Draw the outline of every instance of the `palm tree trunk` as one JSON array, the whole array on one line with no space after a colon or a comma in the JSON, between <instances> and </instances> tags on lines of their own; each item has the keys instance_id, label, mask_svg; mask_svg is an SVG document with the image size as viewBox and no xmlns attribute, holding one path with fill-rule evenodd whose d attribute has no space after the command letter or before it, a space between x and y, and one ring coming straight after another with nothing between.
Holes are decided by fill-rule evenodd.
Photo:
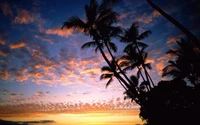
<instances>
[{"instance_id":1,"label":"palm tree trunk","mask_svg":"<svg viewBox=\"0 0 200 125\"><path fill-rule=\"evenodd\" d=\"M102 49L99 42L97 41L96 41L99 47L99 49L104 59L112 70L113 70L114 74L117 78L117 79L122 81L126 87L125 91L126 90L127 92L129 87L130 89L130 85L125 81L127 80L125 80L114 70L113 69L108 59ZM136 97L134 99L136 103L140 104L140 99L139 98L138 91L136 90L133 92L130 93L134 96L132 97ZM122 84L121 81L120 84Z\"/></svg>"},{"instance_id":2,"label":"palm tree trunk","mask_svg":"<svg viewBox=\"0 0 200 125\"><path fill-rule=\"evenodd\" d=\"M200 49L200 43L199 39L195 36L186 28L172 17L165 12L160 8L154 4L151 0L146 0L150 5L150 6L156 10L168 20L181 30L188 38L192 40L193 44Z\"/></svg>"},{"instance_id":3,"label":"palm tree trunk","mask_svg":"<svg viewBox=\"0 0 200 125\"><path fill-rule=\"evenodd\" d=\"M122 74L126 79L130 84L132 82L130 80L122 70L120 66L118 65L116 61L115 62L115 63L117 67L120 71ZM107 42L105 42L106 47L113 60L115 60L115 59L107 44ZM134 84L135 84L135 83L134 82Z\"/></svg>"},{"instance_id":4,"label":"palm tree trunk","mask_svg":"<svg viewBox=\"0 0 200 125\"><path fill-rule=\"evenodd\" d=\"M139 74L140 74L144 82L145 81L146 81L142 73L139 69L139 66L137 66L138 70L139 70ZM146 85L145 85L148 91L150 91L150 88Z\"/></svg>"},{"instance_id":5,"label":"palm tree trunk","mask_svg":"<svg viewBox=\"0 0 200 125\"><path fill-rule=\"evenodd\" d=\"M152 89L153 86L154 88L154 84L148 72L147 71L147 70L143 62L142 61L142 66L144 70L146 77L146 78L149 83L150 90L151 89ZM140 55L142 56L141 50L139 48L136 42L135 45ZM149 80L150 78L151 80L152 81ZM152 87L151 85L152 83Z\"/></svg>"}]
</instances>

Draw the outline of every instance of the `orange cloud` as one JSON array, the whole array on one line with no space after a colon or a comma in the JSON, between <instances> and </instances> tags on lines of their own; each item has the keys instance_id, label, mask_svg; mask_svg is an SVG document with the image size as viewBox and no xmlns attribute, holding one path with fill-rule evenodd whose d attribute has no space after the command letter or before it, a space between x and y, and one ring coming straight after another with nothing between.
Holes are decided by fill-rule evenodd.
<instances>
[{"instance_id":1,"label":"orange cloud","mask_svg":"<svg viewBox=\"0 0 200 125\"><path fill-rule=\"evenodd\" d=\"M34 22L34 19L33 14L28 11L24 9L20 10L18 8L17 13L17 15L14 20L14 23L17 24L17 23L22 24L26 24Z\"/></svg>"},{"instance_id":2,"label":"orange cloud","mask_svg":"<svg viewBox=\"0 0 200 125\"><path fill-rule=\"evenodd\" d=\"M157 16L161 15L160 14L158 11L154 10L152 14L154 17Z\"/></svg>"},{"instance_id":3,"label":"orange cloud","mask_svg":"<svg viewBox=\"0 0 200 125\"><path fill-rule=\"evenodd\" d=\"M0 71L0 78L4 80L7 80L9 76L9 73L7 71L1 70Z\"/></svg>"},{"instance_id":4,"label":"orange cloud","mask_svg":"<svg viewBox=\"0 0 200 125\"><path fill-rule=\"evenodd\" d=\"M163 68L165 67L165 65L164 61L160 61L160 62L156 64L156 67L158 71L158 75L161 76Z\"/></svg>"},{"instance_id":5,"label":"orange cloud","mask_svg":"<svg viewBox=\"0 0 200 125\"><path fill-rule=\"evenodd\" d=\"M53 28L55 29L50 29L46 30L46 32L44 33L48 34L59 35L57 36L67 37L71 35L72 35L72 31L74 30L70 29L63 29L63 30L59 28Z\"/></svg>"},{"instance_id":6,"label":"orange cloud","mask_svg":"<svg viewBox=\"0 0 200 125\"><path fill-rule=\"evenodd\" d=\"M177 39L176 37L170 37L169 39L168 37L167 44L174 43L178 40Z\"/></svg>"},{"instance_id":7,"label":"orange cloud","mask_svg":"<svg viewBox=\"0 0 200 125\"><path fill-rule=\"evenodd\" d=\"M9 115L22 113L26 114L27 113L53 113L51 114L60 113L78 113L95 112L108 111L109 109L109 112L113 111L125 110L129 110L133 111L134 109L137 110L139 109L136 103L132 102L129 100L124 100L120 98L113 99L109 100L100 100L95 102L85 103L84 103L80 101L78 103L74 102L62 102L54 103L48 102L41 104L37 99L45 96L43 92L41 91L35 93L34 94L32 97L26 99L31 100L36 99L33 103L29 102L30 103L22 103L27 100L16 101L15 97L18 95L15 93L13 93L9 96L12 97L12 101L13 101L17 102L13 104L1 105L0 106L0 114L4 114L4 116ZM70 96L72 95L74 96L78 94L77 92L74 92L69 94ZM83 96L86 96L92 92L84 92L85 95Z\"/></svg>"},{"instance_id":8,"label":"orange cloud","mask_svg":"<svg viewBox=\"0 0 200 125\"><path fill-rule=\"evenodd\" d=\"M20 82L26 81L28 78L26 74L25 74L27 70L25 69L23 70L19 70L15 75L16 80Z\"/></svg>"},{"instance_id":9,"label":"orange cloud","mask_svg":"<svg viewBox=\"0 0 200 125\"><path fill-rule=\"evenodd\" d=\"M30 71L28 74L29 78L30 77L38 78L39 79L44 77L45 75L45 73L44 72L36 71Z\"/></svg>"},{"instance_id":10,"label":"orange cloud","mask_svg":"<svg viewBox=\"0 0 200 125\"><path fill-rule=\"evenodd\" d=\"M14 43L10 44L9 48L10 46L10 49L16 49L24 47L26 45L24 41L20 41L22 42Z\"/></svg>"},{"instance_id":11,"label":"orange cloud","mask_svg":"<svg viewBox=\"0 0 200 125\"><path fill-rule=\"evenodd\" d=\"M5 40L0 39L0 44L4 45L5 44Z\"/></svg>"},{"instance_id":12,"label":"orange cloud","mask_svg":"<svg viewBox=\"0 0 200 125\"><path fill-rule=\"evenodd\" d=\"M8 3L6 2L2 4L1 5L1 9L3 13L4 16L13 16L12 10L11 9Z\"/></svg>"}]
</instances>

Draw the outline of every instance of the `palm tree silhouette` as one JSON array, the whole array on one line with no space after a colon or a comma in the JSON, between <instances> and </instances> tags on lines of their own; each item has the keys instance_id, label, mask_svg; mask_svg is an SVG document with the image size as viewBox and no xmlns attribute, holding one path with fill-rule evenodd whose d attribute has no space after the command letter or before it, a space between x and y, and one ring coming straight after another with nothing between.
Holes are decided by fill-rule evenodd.
<instances>
[{"instance_id":1,"label":"palm tree silhouette","mask_svg":"<svg viewBox=\"0 0 200 125\"><path fill-rule=\"evenodd\" d=\"M115 75L124 85L127 89L129 87L128 80L129 79L125 80L113 67L112 69L112 65L109 60L106 56L103 50L103 48L105 45L113 59L114 61L114 57L111 52L110 49L114 49L112 50L116 51L116 46L111 41L110 43L110 38L116 36L116 34L120 33L120 32L119 28L110 26L117 20L117 13L115 13L109 6L108 8L104 6L98 5L98 4L95 0L91 0L89 5L86 5L85 7L86 17L86 21L82 21L79 17L75 16L73 16L67 21L63 23L62 29L65 28L73 28L73 29L78 31L83 32L87 35L93 38L93 41L90 42L83 45L82 48L84 48L94 46L98 45L97 46L95 50L100 50L101 54L108 65L112 70ZM137 97L137 91L134 91L133 94L135 94ZM121 72L125 77L126 78L127 78L126 75L122 72Z\"/></svg>"},{"instance_id":2,"label":"palm tree silhouette","mask_svg":"<svg viewBox=\"0 0 200 125\"><path fill-rule=\"evenodd\" d=\"M152 33L150 32L152 31L148 30L140 34L139 33L138 26L138 22L134 22L129 29L125 29L124 28L125 32L124 36L121 36L121 42L129 43L126 48L129 48L130 51L132 49L133 49L131 46L135 46L133 47L138 51L136 52L140 55L138 59L139 59L140 64L144 70L145 76L146 74L146 80L144 80L149 82L149 86L151 89L154 85L154 84L146 68L147 66L150 67L150 64L146 65L145 66L145 62L147 55L148 54L141 51L147 47L147 45L141 42L138 41L142 40L147 37ZM130 46L132 48L130 49L130 48ZM127 53L126 49L125 50Z\"/></svg>"},{"instance_id":3,"label":"palm tree silhouette","mask_svg":"<svg viewBox=\"0 0 200 125\"><path fill-rule=\"evenodd\" d=\"M190 41L189 43L188 40L182 39L180 41L176 41L176 42L179 46L180 47L175 49L171 49L166 53L169 54L172 56L176 56L176 59L174 60L169 60L169 65L166 66L163 70L162 76L172 76L172 78L176 79L180 79L184 80L185 78L188 82L189 80L191 84L196 85L200 83L200 77L199 79L200 73L200 65L199 67L200 61L200 57L198 53L193 49L193 46Z\"/></svg>"},{"instance_id":4,"label":"palm tree silhouette","mask_svg":"<svg viewBox=\"0 0 200 125\"><path fill-rule=\"evenodd\" d=\"M126 48L125 46L124 53L125 51L126 55L124 55L120 58L121 60L120 66L125 67L123 70L125 71L130 70L134 70L132 69L136 68L138 69L137 78L140 78L141 75L143 82L146 81L147 84L146 87L149 92L151 88L150 89L149 82L145 80L145 79L142 72L141 73L142 68L141 66L143 63L145 67L149 69L151 69L151 64L149 63L145 63L145 62L147 58L147 54L148 53L144 52L145 47L144 46L142 50L141 48L141 56L137 51L137 50L135 46L132 46L132 44L129 44Z\"/></svg>"}]
</instances>

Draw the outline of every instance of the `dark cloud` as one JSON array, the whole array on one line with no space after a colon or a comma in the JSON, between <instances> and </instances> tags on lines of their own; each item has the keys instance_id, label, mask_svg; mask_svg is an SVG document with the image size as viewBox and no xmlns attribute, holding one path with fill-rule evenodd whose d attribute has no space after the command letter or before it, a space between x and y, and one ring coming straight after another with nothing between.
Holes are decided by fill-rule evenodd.
<instances>
[{"instance_id":1,"label":"dark cloud","mask_svg":"<svg viewBox=\"0 0 200 125\"><path fill-rule=\"evenodd\" d=\"M47 120L33 121L19 121L13 122L15 121L0 120L0 125L23 125L36 124L42 124L55 123L55 121L51 120Z\"/></svg>"}]
</instances>

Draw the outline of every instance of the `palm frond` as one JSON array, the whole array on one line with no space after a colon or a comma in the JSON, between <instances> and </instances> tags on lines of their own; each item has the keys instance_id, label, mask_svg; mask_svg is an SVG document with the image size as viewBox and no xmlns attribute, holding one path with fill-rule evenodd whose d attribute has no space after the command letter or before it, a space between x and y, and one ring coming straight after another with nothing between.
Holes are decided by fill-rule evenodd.
<instances>
[{"instance_id":1,"label":"palm frond","mask_svg":"<svg viewBox=\"0 0 200 125\"><path fill-rule=\"evenodd\" d=\"M101 69L101 71L104 71L113 72L111 68L107 66L103 66Z\"/></svg>"},{"instance_id":2,"label":"palm frond","mask_svg":"<svg viewBox=\"0 0 200 125\"><path fill-rule=\"evenodd\" d=\"M98 6L99 8L98 2L97 4L96 0L91 0L89 5L85 5L85 9L87 21L90 27L91 26L95 23L93 22L95 22L98 11Z\"/></svg>"},{"instance_id":3,"label":"palm frond","mask_svg":"<svg viewBox=\"0 0 200 125\"><path fill-rule=\"evenodd\" d=\"M119 37L122 32L122 29L118 26L119 27L115 27L111 26L110 29L111 27L111 32L109 36L112 38L115 37L113 38Z\"/></svg>"},{"instance_id":4,"label":"palm frond","mask_svg":"<svg viewBox=\"0 0 200 125\"><path fill-rule=\"evenodd\" d=\"M140 77L142 68L139 68L137 73L137 77L139 80Z\"/></svg>"},{"instance_id":5,"label":"palm frond","mask_svg":"<svg viewBox=\"0 0 200 125\"><path fill-rule=\"evenodd\" d=\"M119 60L120 61L125 60L129 60L130 58L130 56L128 55L124 55L120 57Z\"/></svg>"},{"instance_id":6,"label":"palm frond","mask_svg":"<svg viewBox=\"0 0 200 125\"><path fill-rule=\"evenodd\" d=\"M110 85L113 80L111 77L108 82L106 84L106 88Z\"/></svg>"},{"instance_id":7,"label":"palm frond","mask_svg":"<svg viewBox=\"0 0 200 125\"><path fill-rule=\"evenodd\" d=\"M112 43L114 42L109 42L109 46L111 49L112 50L115 52L117 52L117 48L116 44Z\"/></svg>"},{"instance_id":8,"label":"palm frond","mask_svg":"<svg viewBox=\"0 0 200 125\"><path fill-rule=\"evenodd\" d=\"M131 74L130 79L134 84L136 86L138 86L138 77L133 75L132 76Z\"/></svg>"},{"instance_id":9,"label":"palm frond","mask_svg":"<svg viewBox=\"0 0 200 125\"><path fill-rule=\"evenodd\" d=\"M139 33L138 28L138 26L139 22L134 22L131 26L129 30L129 33L126 35L129 35L130 39L131 37L133 41L136 41L137 38Z\"/></svg>"},{"instance_id":10,"label":"palm frond","mask_svg":"<svg viewBox=\"0 0 200 125\"><path fill-rule=\"evenodd\" d=\"M151 70L152 68L151 63L146 63L145 66L146 67Z\"/></svg>"},{"instance_id":11,"label":"palm frond","mask_svg":"<svg viewBox=\"0 0 200 125\"><path fill-rule=\"evenodd\" d=\"M92 42L88 42L82 45L81 48L82 49L93 47L96 47L97 45L98 44L94 41L90 41Z\"/></svg>"},{"instance_id":12,"label":"palm frond","mask_svg":"<svg viewBox=\"0 0 200 125\"><path fill-rule=\"evenodd\" d=\"M176 76L180 75L180 71L177 67L175 63L172 61L171 60L171 64L167 66L162 70L163 72L162 73L162 77L167 76L178 77Z\"/></svg>"},{"instance_id":13,"label":"palm frond","mask_svg":"<svg viewBox=\"0 0 200 125\"><path fill-rule=\"evenodd\" d=\"M102 24L108 26L109 26L115 22L116 22L117 18L117 16L118 14L110 9L111 10L107 9L107 13L104 15L102 15L102 17L98 19L97 24L97 26L102 26Z\"/></svg>"},{"instance_id":14,"label":"palm frond","mask_svg":"<svg viewBox=\"0 0 200 125\"><path fill-rule=\"evenodd\" d=\"M120 42L126 43L130 43L132 41L128 41L130 40L125 36L117 35L121 38Z\"/></svg>"},{"instance_id":15,"label":"palm frond","mask_svg":"<svg viewBox=\"0 0 200 125\"><path fill-rule=\"evenodd\" d=\"M149 30L146 31L139 35L137 39L140 40L141 40L148 37L152 32Z\"/></svg>"},{"instance_id":16,"label":"palm frond","mask_svg":"<svg viewBox=\"0 0 200 125\"><path fill-rule=\"evenodd\" d=\"M100 46L103 50L104 46L103 42L101 42L100 45L95 48L95 52L96 54L99 49Z\"/></svg>"},{"instance_id":17,"label":"palm frond","mask_svg":"<svg viewBox=\"0 0 200 125\"><path fill-rule=\"evenodd\" d=\"M126 60L124 60L120 62L119 65L120 67L129 66L130 65L130 61Z\"/></svg>"},{"instance_id":18,"label":"palm frond","mask_svg":"<svg viewBox=\"0 0 200 125\"><path fill-rule=\"evenodd\" d=\"M111 78L113 75L114 74L103 74L100 76L100 80L105 79Z\"/></svg>"},{"instance_id":19,"label":"palm frond","mask_svg":"<svg viewBox=\"0 0 200 125\"><path fill-rule=\"evenodd\" d=\"M137 45L140 47L144 48L148 47L148 45L144 43L141 42L137 42Z\"/></svg>"},{"instance_id":20,"label":"palm frond","mask_svg":"<svg viewBox=\"0 0 200 125\"><path fill-rule=\"evenodd\" d=\"M87 29L87 25L84 23L86 22L84 22L77 16L71 16L73 17L69 18L69 20L63 23L63 27L62 25L61 29L68 28L66 29L72 28L79 31L79 30L83 30L84 32L88 31L85 29Z\"/></svg>"},{"instance_id":21,"label":"palm frond","mask_svg":"<svg viewBox=\"0 0 200 125\"><path fill-rule=\"evenodd\" d=\"M171 50L173 49L169 49L166 53L167 54L169 54L173 56L174 55L175 56L179 56L181 51L182 50L177 49Z\"/></svg>"}]
</instances>

